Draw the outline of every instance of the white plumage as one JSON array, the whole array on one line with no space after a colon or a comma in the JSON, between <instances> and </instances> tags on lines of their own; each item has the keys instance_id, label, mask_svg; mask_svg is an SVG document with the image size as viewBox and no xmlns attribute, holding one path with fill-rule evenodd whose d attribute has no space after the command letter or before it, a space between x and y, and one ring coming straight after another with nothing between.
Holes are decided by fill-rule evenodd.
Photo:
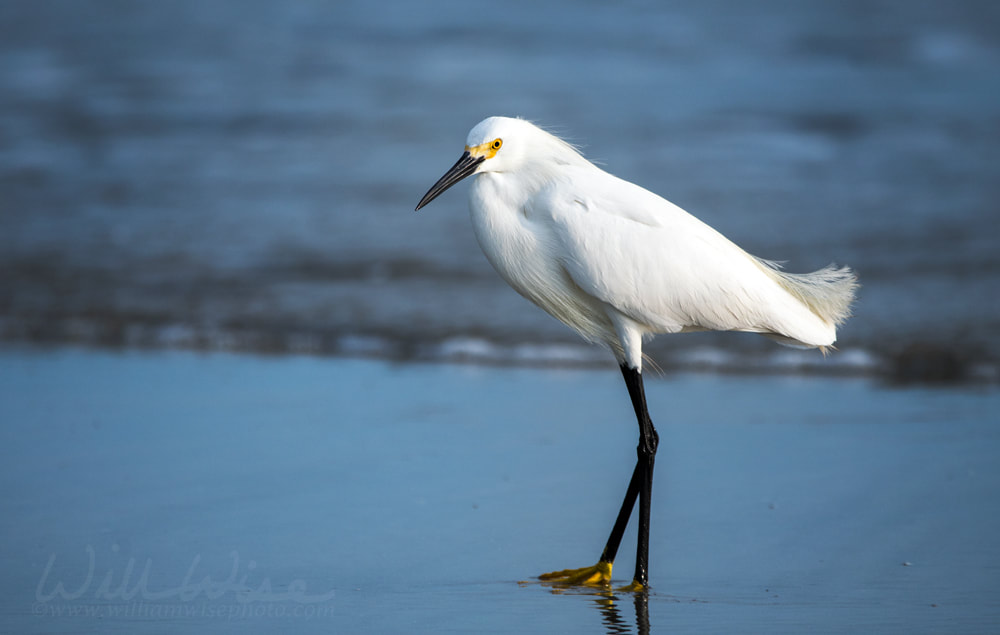
<instances>
[{"instance_id":1,"label":"white plumage","mask_svg":"<svg viewBox=\"0 0 1000 635\"><path fill-rule=\"evenodd\" d=\"M468 137L467 149L481 148L498 139L503 143L493 156L478 163L470 194L470 209L476 237L489 262L514 289L589 340L610 347L619 361L641 369L641 341L652 334L705 330L757 332L786 344L824 349L836 342L835 327L847 317L857 283L851 269L830 267L808 274L789 274L778 270L775 264L751 256L709 226L663 198L599 169L567 143L524 120L491 116L473 128Z\"/></svg>"}]
</instances>

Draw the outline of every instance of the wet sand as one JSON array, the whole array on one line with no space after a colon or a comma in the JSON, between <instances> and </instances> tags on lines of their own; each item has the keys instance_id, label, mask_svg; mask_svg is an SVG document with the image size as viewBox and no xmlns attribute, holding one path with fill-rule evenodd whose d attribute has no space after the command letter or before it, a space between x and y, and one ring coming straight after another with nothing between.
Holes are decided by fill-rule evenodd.
<instances>
[{"instance_id":1,"label":"wet sand","mask_svg":"<svg viewBox=\"0 0 1000 635\"><path fill-rule=\"evenodd\" d=\"M644 632L648 624L653 632L988 632L1000 629L1000 392L994 389L886 388L867 380L679 374L646 380L651 412L661 434L653 501L650 596L644 603L627 594L558 593L529 580L542 571L594 563L610 528L633 464L636 427L617 370L552 370L301 357L15 349L0 351L0 522L4 547L0 559L0 632ZM623 584L631 577L634 520L613 573Z\"/></svg>"}]
</instances>

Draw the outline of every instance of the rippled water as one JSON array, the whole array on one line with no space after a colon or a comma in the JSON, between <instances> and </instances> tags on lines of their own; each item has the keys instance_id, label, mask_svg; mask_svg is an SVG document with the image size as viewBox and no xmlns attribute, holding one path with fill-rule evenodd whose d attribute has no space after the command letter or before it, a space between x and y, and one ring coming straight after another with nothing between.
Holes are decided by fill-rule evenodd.
<instances>
[{"instance_id":1,"label":"rippled water","mask_svg":"<svg viewBox=\"0 0 1000 635\"><path fill-rule=\"evenodd\" d=\"M790 271L812 270L833 261L856 267L863 285L856 315L840 334L841 354L827 361L745 336L694 335L659 339L649 350L662 366L868 371L885 367L943 376L994 373L1000 353L1000 240L998 236L1000 93L995 80L1000 58L1000 8L992 2L824 3L747 3L721 1L687 6L506 3L483 6L467 3L3 3L0 16L0 337L9 340L71 341L132 346L222 348L543 363L588 363L605 357L507 288L481 256L469 226L463 185L416 214L415 202L457 157L470 126L491 114L521 115L561 132L610 171L666 196L762 258L785 260Z\"/></svg>"}]
</instances>

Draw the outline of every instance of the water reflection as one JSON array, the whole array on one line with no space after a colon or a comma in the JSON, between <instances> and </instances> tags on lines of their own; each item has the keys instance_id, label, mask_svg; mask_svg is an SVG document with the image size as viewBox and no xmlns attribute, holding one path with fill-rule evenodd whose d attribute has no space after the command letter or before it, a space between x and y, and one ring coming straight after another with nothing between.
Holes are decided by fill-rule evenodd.
<instances>
[{"instance_id":1,"label":"water reflection","mask_svg":"<svg viewBox=\"0 0 1000 635\"><path fill-rule=\"evenodd\" d=\"M599 610L601 620L607 633L614 635L630 634L647 635L650 631L650 626L648 602L649 598L648 592L632 592L560 586L553 586L549 589L553 595L574 595L591 596L595 607ZM631 599L634 609L634 622L629 619L628 611L624 608L628 599Z\"/></svg>"},{"instance_id":2,"label":"water reflection","mask_svg":"<svg viewBox=\"0 0 1000 635\"><path fill-rule=\"evenodd\" d=\"M607 633L612 634L618 634L633 633L629 621L623 616L618 604L619 598L612 592L608 592L593 599L601 614L601 618ZM650 626L648 610L648 593L631 593L626 595L631 595L633 600L635 621L635 632L641 635L647 635L650 631Z\"/></svg>"}]
</instances>

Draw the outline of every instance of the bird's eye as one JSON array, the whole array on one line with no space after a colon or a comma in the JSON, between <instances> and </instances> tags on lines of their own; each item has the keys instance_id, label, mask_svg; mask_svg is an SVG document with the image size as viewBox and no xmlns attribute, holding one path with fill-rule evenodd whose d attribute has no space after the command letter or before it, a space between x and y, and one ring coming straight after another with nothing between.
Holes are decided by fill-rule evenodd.
<instances>
[{"instance_id":1,"label":"bird's eye","mask_svg":"<svg viewBox=\"0 0 1000 635\"><path fill-rule=\"evenodd\" d=\"M502 145L502 140L498 138L491 143L491 149L495 151L500 149Z\"/></svg>"}]
</instances>

